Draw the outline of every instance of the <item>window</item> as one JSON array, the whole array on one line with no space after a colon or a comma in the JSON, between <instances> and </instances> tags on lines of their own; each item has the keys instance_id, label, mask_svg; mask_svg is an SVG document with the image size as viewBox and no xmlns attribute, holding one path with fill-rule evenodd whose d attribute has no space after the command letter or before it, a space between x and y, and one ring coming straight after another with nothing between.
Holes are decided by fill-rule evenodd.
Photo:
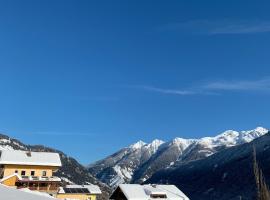
<instances>
[{"instance_id":1,"label":"window","mask_svg":"<svg viewBox=\"0 0 270 200\"><path fill-rule=\"evenodd\" d=\"M47 187L49 185L46 183L40 183L40 187Z\"/></svg>"},{"instance_id":2,"label":"window","mask_svg":"<svg viewBox=\"0 0 270 200\"><path fill-rule=\"evenodd\" d=\"M18 172L18 170L15 170L16 175Z\"/></svg>"},{"instance_id":3,"label":"window","mask_svg":"<svg viewBox=\"0 0 270 200\"><path fill-rule=\"evenodd\" d=\"M167 195L165 194L151 194L150 197L156 199L162 198L163 199L167 198Z\"/></svg>"},{"instance_id":4,"label":"window","mask_svg":"<svg viewBox=\"0 0 270 200\"><path fill-rule=\"evenodd\" d=\"M35 176L35 171L31 171L31 176Z\"/></svg>"},{"instance_id":5,"label":"window","mask_svg":"<svg viewBox=\"0 0 270 200\"><path fill-rule=\"evenodd\" d=\"M21 171L21 175L24 176L26 175L26 171Z\"/></svg>"},{"instance_id":6,"label":"window","mask_svg":"<svg viewBox=\"0 0 270 200\"><path fill-rule=\"evenodd\" d=\"M46 171L42 171L42 176L46 176L47 175Z\"/></svg>"}]
</instances>

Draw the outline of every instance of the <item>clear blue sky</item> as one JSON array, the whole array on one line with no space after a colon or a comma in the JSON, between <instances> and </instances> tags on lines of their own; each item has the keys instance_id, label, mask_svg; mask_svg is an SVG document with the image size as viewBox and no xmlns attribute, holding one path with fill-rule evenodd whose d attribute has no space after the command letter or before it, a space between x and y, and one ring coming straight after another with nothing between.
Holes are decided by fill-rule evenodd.
<instances>
[{"instance_id":1,"label":"clear blue sky","mask_svg":"<svg viewBox=\"0 0 270 200\"><path fill-rule=\"evenodd\" d=\"M175 137L194 138L205 136L212 136L227 129L245 130L260 126L269 127L270 69L270 1L233 0L219 1L213 0L195 1L191 0L151 1L142 0L126 1L80 1L70 0L10 1L6 0L0 2L0 119L0 131L30 144L42 144L60 149L85 164L101 158L140 139L149 142L155 138L169 140Z\"/></svg>"}]
</instances>

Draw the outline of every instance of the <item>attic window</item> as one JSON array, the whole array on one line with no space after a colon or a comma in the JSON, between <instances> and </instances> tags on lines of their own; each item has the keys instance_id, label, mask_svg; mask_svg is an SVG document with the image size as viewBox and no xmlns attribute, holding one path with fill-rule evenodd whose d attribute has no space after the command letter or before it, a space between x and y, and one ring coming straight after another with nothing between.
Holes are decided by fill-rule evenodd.
<instances>
[{"instance_id":1,"label":"attic window","mask_svg":"<svg viewBox=\"0 0 270 200\"><path fill-rule=\"evenodd\" d=\"M150 197L156 199L166 199L167 198L166 194L151 194Z\"/></svg>"}]
</instances>

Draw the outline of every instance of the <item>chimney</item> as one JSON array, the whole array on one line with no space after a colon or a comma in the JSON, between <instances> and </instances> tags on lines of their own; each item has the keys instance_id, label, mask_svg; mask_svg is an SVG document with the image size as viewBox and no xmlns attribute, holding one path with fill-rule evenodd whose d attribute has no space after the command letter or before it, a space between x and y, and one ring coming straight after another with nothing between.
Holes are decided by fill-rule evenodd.
<instances>
[{"instance_id":1,"label":"chimney","mask_svg":"<svg viewBox=\"0 0 270 200\"><path fill-rule=\"evenodd\" d=\"M30 150L26 152L26 155L29 157L31 157L31 151Z\"/></svg>"}]
</instances>

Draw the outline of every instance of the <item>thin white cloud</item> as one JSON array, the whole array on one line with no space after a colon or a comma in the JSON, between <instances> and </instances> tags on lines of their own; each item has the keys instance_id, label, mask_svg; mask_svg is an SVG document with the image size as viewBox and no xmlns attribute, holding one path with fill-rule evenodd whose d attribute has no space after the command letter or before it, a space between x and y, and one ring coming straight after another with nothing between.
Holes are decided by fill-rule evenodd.
<instances>
[{"instance_id":1,"label":"thin white cloud","mask_svg":"<svg viewBox=\"0 0 270 200\"><path fill-rule=\"evenodd\" d=\"M165 89L156 87L148 86L136 86L139 88L150 91L155 92L166 94L182 95L191 95L195 94L195 92L190 90L185 90L169 89Z\"/></svg>"},{"instance_id":2,"label":"thin white cloud","mask_svg":"<svg viewBox=\"0 0 270 200\"><path fill-rule=\"evenodd\" d=\"M222 81L212 82L207 84L202 87L205 90L226 90L237 91L235 90L244 91L270 91L270 78L263 78L265 79L253 80L249 80L231 81Z\"/></svg>"},{"instance_id":3,"label":"thin white cloud","mask_svg":"<svg viewBox=\"0 0 270 200\"><path fill-rule=\"evenodd\" d=\"M225 91L254 92L270 92L270 76L269 78L265 78L257 80L243 80L223 81L219 81L204 83L205 84L193 85L192 87L184 89L166 89L157 87L149 86L145 86L141 85L137 86L133 86L133 88L143 89L144 90L148 91L153 92L170 95L178 95L182 96L193 95L216 95L220 94Z\"/></svg>"},{"instance_id":4,"label":"thin white cloud","mask_svg":"<svg viewBox=\"0 0 270 200\"><path fill-rule=\"evenodd\" d=\"M233 20L226 19L222 20L194 20L176 23L168 24L159 28L159 30L166 31L181 31L182 33L205 34L209 35L228 34L242 34L263 33L270 32L270 21L254 20Z\"/></svg>"},{"instance_id":5,"label":"thin white cloud","mask_svg":"<svg viewBox=\"0 0 270 200\"><path fill-rule=\"evenodd\" d=\"M214 29L209 31L211 35L212 34L246 34L257 33L261 33L270 32L270 22L258 22L260 23L252 22L241 22L243 23L238 23L229 25L222 27L218 27Z\"/></svg>"}]
</instances>

